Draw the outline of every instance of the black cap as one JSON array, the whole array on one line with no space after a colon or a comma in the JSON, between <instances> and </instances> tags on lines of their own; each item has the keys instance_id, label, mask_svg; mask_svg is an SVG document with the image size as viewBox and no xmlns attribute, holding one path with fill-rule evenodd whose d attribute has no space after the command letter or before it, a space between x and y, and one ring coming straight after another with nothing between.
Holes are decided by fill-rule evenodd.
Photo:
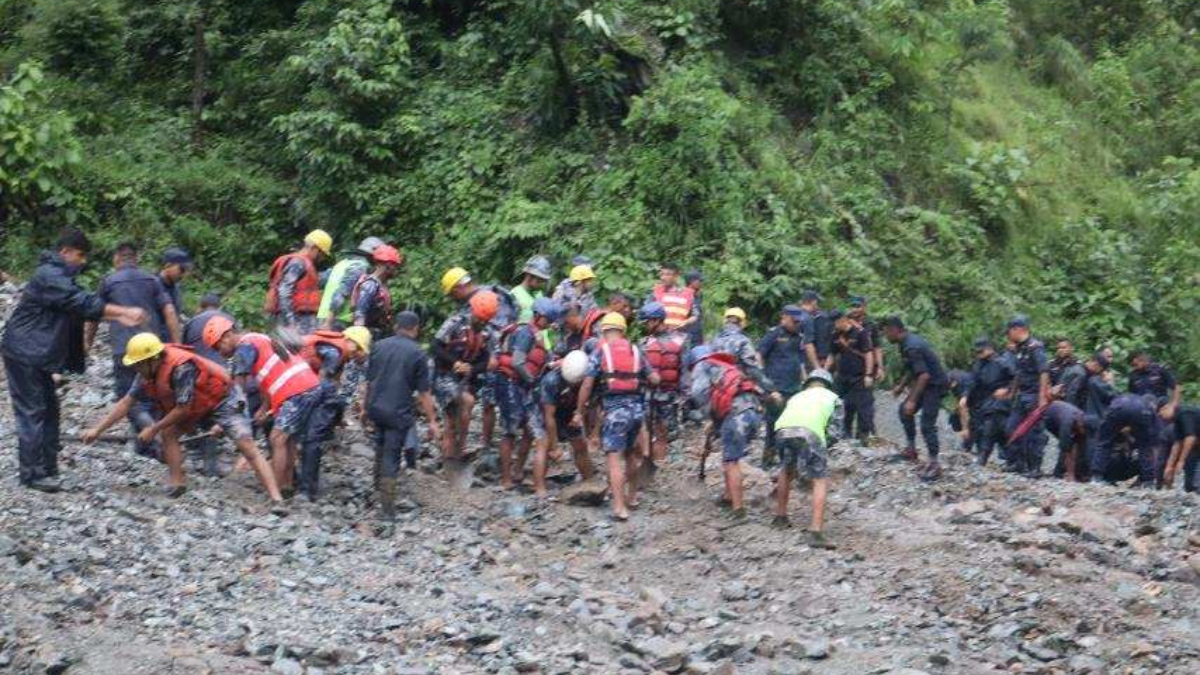
<instances>
[{"instance_id":1,"label":"black cap","mask_svg":"<svg viewBox=\"0 0 1200 675\"><path fill-rule=\"evenodd\" d=\"M905 325L902 319L897 316L889 316L882 319L881 325L886 328L905 329Z\"/></svg>"},{"instance_id":2,"label":"black cap","mask_svg":"<svg viewBox=\"0 0 1200 675\"><path fill-rule=\"evenodd\" d=\"M802 293L801 298L802 302L818 301L822 300L820 295L817 291L809 289L811 290L806 290Z\"/></svg>"},{"instance_id":3,"label":"black cap","mask_svg":"<svg viewBox=\"0 0 1200 675\"><path fill-rule=\"evenodd\" d=\"M973 349L978 350L985 348L994 348L994 345L990 338L980 336L973 341Z\"/></svg>"},{"instance_id":4,"label":"black cap","mask_svg":"<svg viewBox=\"0 0 1200 675\"><path fill-rule=\"evenodd\" d=\"M421 322L419 315L415 312L406 310L398 313L395 319L395 327L399 330L409 330L419 327Z\"/></svg>"},{"instance_id":5,"label":"black cap","mask_svg":"<svg viewBox=\"0 0 1200 675\"><path fill-rule=\"evenodd\" d=\"M865 296L859 295L849 296L849 306L852 308L857 308L862 307L866 305L866 300Z\"/></svg>"},{"instance_id":6,"label":"black cap","mask_svg":"<svg viewBox=\"0 0 1200 675\"><path fill-rule=\"evenodd\" d=\"M691 283L697 281L703 281L704 277L702 273L698 270L693 269L687 271L684 276L685 283Z\"/></svg>"},{"instance_id":7,"label":"black cap","mask_svg":"<svg viewBox=\"0 0 1200 675\"><path fill-rule=\"evenodd\" d=\"M165 249L161 256L161 261L163 265L178 264L185 267L190 267L193 261L189 253L184 249L176 247Z\"/></svg>"},{"instance_id":8,"label":"black cap","mask_svg":"<svg viewBox=\"0 0 1200 675\"><path fill-rule=\"evenodd\" d=\"M836 321L846 315L842 310L837 310L835 309L828 313L828 318L833 321Z\"/></svg>"},{"instance_id":9,"label":"black cap","mask_svg":"<svg viewBox=\"0 0 1200 675\"><path fill-rule=\"evenodd\" d=\"M1108 358L1103 351L1098 351L1093 354L1092 359L1096 361L1103 369L1110 368L1111 362Z\"/></svg>"},{"instance_id":10,"label":"black cap","mask_svg":"<svg viewBox=\"0 0 1200 675\"><path fill-rule=\"evenodd\" d=\"M200 300L200 306L205 307L220 307L222 303L222 298L218 293L210 292L202 296Z\"/></svg>"},{"instance_id":11,"label":"black cap","mask_svg":"<svg viewBox=\"0 0 1200 675\"><path fill-rule=\"evenodd\" d=\"M1007 324L1007 328L1013 328L1017 327L1026 328L1030 327L1030 321L1027 315L1021 314L1017 314L1010 318Z\"/></svg>"}]
</instances>

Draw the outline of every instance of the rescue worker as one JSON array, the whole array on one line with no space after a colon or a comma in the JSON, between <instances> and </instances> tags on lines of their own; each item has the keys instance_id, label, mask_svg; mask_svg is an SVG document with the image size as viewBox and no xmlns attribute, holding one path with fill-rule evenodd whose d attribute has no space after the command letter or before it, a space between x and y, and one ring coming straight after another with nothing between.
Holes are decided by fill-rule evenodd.
<instances>
[{"instance_id":1,"label":"rescue worker","mask_svg":"<svg viewBox=\"0 0 1200 675\"><path fill-rule=\"evenodd\" d=\"M848 438L854 437L865 443L874 430L874 416L875 356L877 351L871 332L860 322L864 314L859 310L851 309L846 312L833 312L835 334L833 340L834 370L834 389L844 406L844 429L840 436Z\"/></svg>"},{"instance_id":2,"label":"rescue worker","mask_svg":"<svg viewBox=\"0 0 1200 675\"><path fill-rule=\"evenodd\" d=\"M138 267L138 249L132 242L125 242L117 246L112 259L114 271L101 281L97 294L104 302L142 308L150 319L144 327L124 327L119 322L109 321L109 340L112 352L112 370L113 400L119 400L128 392L135 377L135 370L123 364L126 346L132 336L147 331L156 334L162 341L181 342L181 326L172 298L155 275ZM153 406L145 402L139 401L129 409L128 420L134 435L154 423ZM158 445L135 442L137 454L149 457L160 457L161 449ZM90 353L98 325L95 321L85 324L85 349Z\"/></svg>"},{"instance_id":3,"label":"rescue worker","mask_svg":"<svg viewBox=\"0 0 1200 675\"><path fill-rule=\"evenodd\" d=\"M666 460L670 441L677 428L680 413L678 404L688 336L679 328L668 326L669 316L665 307L657 302L647 302L639 309L638 318L645 328L646 335L639 344L652 369L659 379L658 385L652 388L649 398L649 440L651 449L649 459L652 467Z\"/></svg>"},{"instance_id":4,"label":"rescue worker","mask_svg":"<svg viewBox=\"0 0 1200 675\"><path fill-rule=\"evenodd\" d=\"M528 453L533 442L540 439L544 426L540 417L542 412L535 396L535 388L550 360L550 356L540 335L560 317L560 305L550 298L537 298L532 308L532 318L529 322L512 324L500 333L495 361L495 369L497 373L495 393L502 421L503 431L500 447L501 487L509 490L521 482ZM541 442L534 461L534 489L537 496L545 496L546 453L540 452ZM514 462L513 449L519 435L522 439Z\"/></svg>"},{"instance_id":5,"label":"rescue worker","mask_svg":"<svg viewBox=\"0 0 1200 675\"><path fill-rule=\"evenodd\" d=\"M487 371L492 335L489 323L495 316L499 302L495 294L488 290L473 294L469 302L470 314L453 313L443 323L435 335L431 347L434 364L433 392L439 407L445 417L442 454L444 462L457 464L464 460L466 437L477 392Z\"/></svg>"},{"instance_id":6,"label":"rescue worker","mask_svg":"<svg viewBox=\"0 0 1200 675\"><path fill-rule=\"evenodd\" d=\"M621 522L629 519L629 509L637 506L638 437L645 419L644 394L647 386L657 386L660 381L643 352L625 337L627 323L622 315L612 312L600 319L600 342L590 356L586 377L580 387L579 400L573 423L583 427L583 416L598 381L603 387L602 401L603 413L601 440L608 471L613 517Z\"/></svg>"},{"instance_id":7,"label":"rescue worker","mask_svg":"<svg viewBox=\"0 0 1200 675\"><path fill-rule=\"evenodd\" d=\"M1072 404L1059 400L1053 400L1048 406L1044 414L1047 430L1058 442L1059 456L1055 465L1063 467L1061 473L1056 469L1055 476L1059 478L1068 477L1073 480L1083 482L1087 472L1085 466L1088 456L1086 448L1087 434L1084 412Z\"/></svg>"},{"instance_id":8,"label":"rescue worker","mask_svg":"<svg viewBox=\"0 0 1200 675\"><path fill-rule=\"evenodd\" d=\"M581 312L585 315L598 307L594 294L593 287L596 277L594 270L590 265L580 264L574 266L570 271L567 279L562 282L556 289L553 298L563 306L578 305Z\"/></svg>"},{"instance_id":9,"label":"rescue worker","mask_svg":"<svg viewBox=\"0 0 1200 675\"><path fill-rule=\"evenodd\" d=\"M373 427L375 451L375 485L381 518L388 522L394 519L400 468L405 447L416 423L416 414L418 407L425 417L430 441L435 443L441 441L441 430L430 390L429 360L417 341L420 330L420 319L414 312L404 311L396 316L395 335L379 341L372 351L367 373L366 391L362 419L364 427Z\"/></svg>"},{"instance_id":10,"label":"rescue worker","mask_svg":"<svg viewBox=\"0 0 1200 675\"><path fill-rule=\"evenodd\" d=\"M322 295L317 263L331 254L333 243L332 236L318 228L307 235L300 250L279 256L270 267L268 290L264 308L266 314L272 317L276 324L292 328L304 334L311 333L316 327L316 315L320 307Z\"/></svg>"},{"instance_id":11,"label":"rescue worker","mask_svg":"<svg viewBox=\"0 0 1200 675\"><path fill-rule=\"evenodd\" d=\"M805 342L805 349L808 362L808 369L814 370L818 368L829 370L826 363L832 351L832 325L819 309L821 297L815 290L806 290L802 294L799 306L803 312L797 316Z\"/></svg>"},{"instance_id":12,"label":"rescue worker","mask_svg":"<svg viewBox=\"0 0 1200 675\"><path fill-rule=\"evenodd\" d=\"M1028 318L1023 315L1016 315L1007 323L1007 338L1016 345L1014 353L1014 379L1010 388L1013 395L1012 405L1007 425L1007 433L1011 436L1013 431L1030 415L1035 414L1036 409L1049 404L1050 381L1047 360L1043 344L1031 336ZM1009 450L1013 463L1009 466L1009 470L1022 473L1031 478L1040 477L1044 450L1047 440L1043 423L1038 422L1022 437L1011 444Z\"/></svg>"},{"instance_id":13,"label":"rescue worker","mask_svg":"<svg viewBox=\"0 0 1200 675\"><path fill-rule=\"evenodd\" d=\"M856 314L856 319L869 334L874 350L874 370L871 374L875 382L882 382L886 374L884 359L883 341L878 323L870 318L867 297L860 295L850 296L849 302L850 312ZM873 418L872 417L870 434L874 434Z\"/></svg>"},{"instance_id":14,"label":"rescue worker","mask_svg":"<svg viewBox=\"0 0 1200 675\"><path fill-rule=\"evenodd\" d=\"M724 325L718 334L711 342L712 351L732 355L740 369L765 391L773 390L774 386L764 372L759 354L749 337L743 332L747 319L745 311L738 307L729 307L723 315Z\"/></svg>"},{"instance_id":15,"label":"rescue worker","mask_svg":"<svg viewBox=\"0 0 1200 675\"><path fill-rule=\"evenodd\" d=\"M696 346L704 343L703 294L704 276L699 270L691 270L684 274L685 286L692 291L693 299L693 304L695 320L686 327L685 331L689 337L689 346Z\"/></svg>"},{"instance_id":16,"label":"rescue worker","mask_svg":"<svg viewBox=\"0 0 1200 675\"><path fill-rule=\"evenodd\" d=\"M659 272L659 283L654 286L645 302L657 302L662 306L666 314L665 327L672 330L686 331L690 326L698 321L698 316L694 293L688 286L678 286L679 271L677 266L671 263L662 263Z\"/></svg>"},{"instance_id":17,"label":"rescue worker","mask_svg":"<svg viewBox=\"0 0 1200 675\"><path fill-rule=\"evenodd\" d=\"M970 433L970 419L969 412L964 400L964 394L973 385L973 377L971 372L959 369L952 369L947 372L947 392L949 405L945 406L948 420L950 427L958 436L960 440L960 451L971 453L973 443L973 439Z\"/></svg>"},{"instance_id":18,"label":"rescue worker","mask_svg":"<svg viewBox=\"0 0 1200 675\"><path fill-rule=\"evenodd\" d=\"M511 292L519 310L517 321L524 323L530 322L533 317L533 305L536 300L543 297L543 287L550 282L551 274L551 264L545 256L535 255L527 260L522 269L522 280Z\"/></svg>"},{"instance_id":19,"label":"rescue worker","mask_svg":"<svg viewBox=\"0 0 1200 675\"><path fill-rule=\"evenodd\" d=\"M986 337L979 337L973 343L976 359L972 367L970 384L963 393L961 402L968 415L966 427L968 437L972 442L979 466L986 466L994 449L999 446L1003 454L1007 439L1005 430L1009 408L1010 387L1014 374L1007 362L1000 359L991 340Z\"/></svg>"},{"instance_id":20,"label":"rescue worker","mask_svg":"<svg viewBox=\"0 0 1200 675\"><path fill-rule=\"evenodd\" d=\"M1075 401L1067 401L1084 411L1085 426L1088 436L1085 449L1089 454L1087 468L1091 466L1090 456L1095 450L1101 423L1109 405L1119 393L1113 385L1114 377L1109 367L1111 363L1102 351L1098 351L1084 363L1086 374Z\"/></svg>"},{"instance_id":21,"label":"rescue worker","mask_svg":"<svg viewBox=\"0 0 1200 675\"><path fill-rule=\"evenodd\" d=\"M371 257L374 267L370 273L361 275L351 291L351 305L353 309L353 325L367 328L374 337L382 337L391 334L393 321L392 316L393 309L391 295L387 285L403 261L403 255L392 246L384 244L376 247Z\"/></svg>"},{"instance_id":22,"label":"rescue worker","mask_svg":"<svg viewBox=\"0 0 1200 675\"><path fill-rule=\"evenodd\" d=\"M1048 364L1048 370L1051 386L1051 397L1070 401L1074 399L1086 373L1084 368L1075 357L1073 344L1068 338L1060 337L1055 341L1055 358Z\"/></svg>"},{"instance_id":23,"label":"rescue worker","mask_svg":"<svg viewBox=\"0 0 1200 675\"><path fill-rule=\"evenodd\" d=\"M320 468L324 444L332 437L334 428L342 418L362 378L372 343L372 333L363 326L353 326L341 331L318 330L305 337L299 354L321 380L321 399L314 404L304 438L301 444L299 490L311 501L316 501L319 494Z\"/></svg>"},{"instance_id":24,"label":"rescue worker","mask_svg":"<svg viewBox=\"0 0 1200 675\"><path fill-rule=\"evenodd\" d=\"M368 273L372 266L370 259L376 248L385 243L382 239L372 236L362 240L357 249L350 251L330 269L326 280L317 314L319 325L328 330L335 330L353 324L353 306L350 302L351 295L360 277Z\"/></svg>"},{"instance_id":25,"label":"rescue worker","mask_svg":"<svg viewBox=\"0 0 1200 675\"><path fill-rule=\"evenodd\" d=\"M925 480L935 480L942 474L938 460L939 442L936 422L940 405L948 384L940 359L926 340L918 335L909 331L899 317L892 316L883 320L883 329L887 340L897 346L904 368L904 375L892 392L895 397L907 392L898 412L905 432L907 444L901 456L905 460L916 461L918 457L916 446L917 414L920 413L920 428L928 456L928 462L918 467L918 475Z\"/></svg>"},{"instance_id":26,"label":"rescue worker","mask_svg":"<svg viewBox=\"0 0 1200 675\"><path fill-rule=\"evenodd\" d=\"M224 357L234 359L231 374L243 392L252 378L262 396L262 405L254 414L254 422L264 424L269 416L273 419L268 439L271 452L271 463L281 494L289 499L294 493L294 470L300 443L305 439L313 409L320 400L321 391L319 378L301 356L292 353L278 341L260 333L242 332L230 321L221 317L213 317L205 327L204 341Z\"/></svg>"},{"instance_id":27,"label":"rescue worker","mask_svg":"<svg viewBox=\"0 0 1200 675\"><path fill-rule=\"evenodd\" d=\"M1195 451L1197 433L1200 428L1200 407L1193 405L1184 405L1179 408L1174 417L1174 441L1164 472L1164 485L1169 488L1173 486L1176 475L1182 473L1184 491L1191 493L1196 492L1200 487L1200 472L1197 467L1200 463L1200 454Z\"/></svg>"},{"instance_id":28,"label":"rescue worker","mask_svg":"<svg viewBox=\"0 0 1200 675\"><path fill-rule=\"evenodd\" d=\"M843 419L844 409L841 399L831 389L834 380L827 371L816 369L806 379L803 390L789 397L783 412L775 422L775 432L778 439L783 468L778 477L775 492L775 514L773 525L777 527L789 527L787 507L791 482L801 470L812 483L812 511L810 527L807 533L807 543L811 548L831 549L836 547L824 537L823 530L828 482L828 450L841 439L841 431L846 427Z\"/></svg>"},{"instance_id":29,"label":"rescue worker","mask_svg":"<svg viewBox=\"0 0 1200 675\"><path fill-rule=\"evenodd\" d=\"M1182 385L1178 383L1170 370L1160 364L1153 362L1145 351L1139 350L1131 353L1128 358L1130 369L1128 387L1130 393L1153 396L1156 403L1158 415L1161 421L1159 426L1162 436L1159 442L1163 448L1171 448L1174 442L1174 430L1173 419L1182 399ZM1157 468L1161 478L1162 465Z\"/></svg>"},{"instance_id":30,"label":"rescue worker","mask_svg":"<svg viewBox=\"0 0 1200 675\"><path fill-rule=\"evenodd\" d=\"M165 250L160 257L161 267L157 278L170 299L179 322L182 323L185 315L182 299L182 291L181 282L191 271L193 267L193 259L187 251L178 247L172 247ZM173 341L179 342L179 334L171 333Z\"/></svg>"},{"instance_id":31,"label":"rescue worker","mask_svg":"<svg viewBox=\"0 0 1200 675\"><path fill-rule=\"evenodd\" d=\"M707 345L693 348L690 357L694 364L689 394L699 415L707 411L715 433L719 434L722 448L722 463L724 483L723 496L717 501L720 505L729 509L732 516L739 519L745 516L741 467L740 462L747 452L750 443L756 435L762 422L758 396L764 392L739 366L738 358ZM776 392L772 397L778 402L779 396Z\"/></svg>"},{"instance_id":32,"label":"rescue worker","mask_svg":"<svg viewBox=\"0 0 1200 675\"><path fill-rule=\"evenodd\" d=\"M61 491L57 455L61 448L59 402L54 376L63 371L82 372L85 366L82 327L84 321L114 321L125 327L142 326L149 317L143 308L106 303L100 296L80 288L75 279L84 266L91 246L85 234L75 228L60 232L55 250L41 253L39 264L26 284L6 324L0 344L9 395L13 409L18 448L19 482L24 487L44 492Z\"/></svg>"},{"instance_id":33,"label":"rescue worker","mask_svg":"<svg viewBox=\"0 0 1200 675\"><path fill-rule=\"evenodd\" d=\"M139 441L147 443L160 436L169 473L168 497L177 498L187 492L180 437L198 426L217 425L223 433L231 438L244 458L252 467L273 502L281 502L282 496L270 466L255 445L250 421L243 410L243 402L224 367L194 353L188 346L162 343L155 333L139 333L130 338L122 361L137 372L131 386L104 419L82 435L83 443L92 444L106 430L122 418L141 400L156 405L162 415L157 421L139 433Z\"/></svg>"},{"instance_id":34,"label":"rescue worker","mask_svg":"<svg viewBox=\"0 0 1200 675\"><path fill-rule=\"evenodd\" d=\"M224 360L218 353L207 346L203 340L203 330L209 319L218 316L222 316L231 321L235 320L231 315L221 309L222 303L221 295L215 293L206 293L200 300L200 312L187 321L183 329L183 343L192 348L195 353L219 364L224 365Z\"/></svg>"},{"instance_id":35,"label":"rescue worker","mask_svg":"<svg viewBox=\"0 0 1200 675\"><path fill-rule=\"evenodd\" d=\"M587 371L588 357L582 350L571 351L546 371L537 387L537 395L542 411L541 419L544 430L538 450L539 455L545 454L546 458L538 457L535 461L535 491L537 487L539 471L537 462L547 462L553 448L560 442L567 442L571 447L575 465L582 481L593 478L594 472L588 453L588 447L583 427L574 422L575 413L578 408L578 393Z\"/></svg>"},{"instance_id":36,"label":"rescue worker","mask_svg":"<svg viewBox=\"0 0 1200 675\"><path fill-rule=\"evenodd\" d=\"M765 333L758 346L758 357L763 366L763 371L784 401L800 391L805 367L804 339L799 325L800 307L788 304L782 310L778 324ZM774 465L777 454L777 446L774 431L775 422L783 411L783 405L767 404L766 409L766 427L763 465L767 467Z\"/></svg>"},{"instance_id":37,"label":"rescue worker","mask_svg":"<svg viewBox=\"0 0 1200 675\"><path fill-rule=\"evenodd\" d=\"M1152 395L1122 394L1114 398L1102 420L1091 464L1092 481L1098 483L1105 482L1105 477L1117 438L1128 431L1137 455L1139 487L1150 487L1155 483L1157 458L1160 448L1160 433L1155 408L1155 401Z\"/></svg>"}]
</instances>

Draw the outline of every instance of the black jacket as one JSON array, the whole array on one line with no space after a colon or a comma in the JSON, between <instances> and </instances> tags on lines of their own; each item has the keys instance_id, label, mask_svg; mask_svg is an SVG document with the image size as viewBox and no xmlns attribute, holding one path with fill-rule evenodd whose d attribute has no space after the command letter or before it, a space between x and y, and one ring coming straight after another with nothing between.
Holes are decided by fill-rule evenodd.
<instances>
[{"instance_id":1,"label":"black jacket","mask_svg":"<svg viewBox=\"0 0 1200 675\"><path fill-rule=\"evenodd\" d=\"M96 321L102 318L105 304L98 296L78 286L74 278L78 271L69 269L58 253L42 253L41 262L24 288L19 301L8 322L0 347L0 352L6 357L23 364L53 372L64 370L82 370L82 329L84 320Z\"/></svg>"}]
</instances>

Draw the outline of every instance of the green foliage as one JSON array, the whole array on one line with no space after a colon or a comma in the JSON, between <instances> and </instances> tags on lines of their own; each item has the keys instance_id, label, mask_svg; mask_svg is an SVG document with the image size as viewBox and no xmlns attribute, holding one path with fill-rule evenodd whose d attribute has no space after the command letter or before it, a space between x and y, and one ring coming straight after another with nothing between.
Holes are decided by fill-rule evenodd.
<instances>
[{"instance_id":1,"label":"green foliage","mask_svg":"<svg viewBox=\"0 0 1200 675\"><path fill-rule=\"evenodd\" d=\"M118 64L125 37L126 26L117 2L113 0L38 0L32 7L31 21L25 26L26 40L33 44L48 66L58 72L76 77L97 80L111 77Z\"/></svg>"}]
</instances>

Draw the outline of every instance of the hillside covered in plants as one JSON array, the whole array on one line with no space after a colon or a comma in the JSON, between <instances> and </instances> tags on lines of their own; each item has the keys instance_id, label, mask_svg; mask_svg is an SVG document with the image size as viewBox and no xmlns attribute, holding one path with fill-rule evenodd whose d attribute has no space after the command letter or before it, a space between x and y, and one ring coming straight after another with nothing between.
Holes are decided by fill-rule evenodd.
<instances>
[{"instance_id":1,"label":"hillside covered in plants","mask_svg":"<svg viewBox=\"0 0 1200 675\"><path fill-rule=\"evenodd\" d=\"M1188 382L1200 375L1200 341L1195 330L1200 274L1200 48L1196 31L1200 5L1188 0L187 0L0 0L0 269L21 276L61 225L82 226L105 248L132 237L154 251L178 243L200 260L187 294L219 289L243 317L255 315L270 261L315 226L332 232L340 249L371 233L399 244L409 259L394 289L401 301L438 307L437 279L444 267L458 262L487 279L510 281L530 253L547 253L562 268L579 251L597 260L602 290L646 291L664 257L707 272L709 310L736 302L763 324L804 288L815 287L836 302L848 293L868 295L875 313L899 312L959 359L975 334L995 331L1012 311L1027 311L1041 334L1069 334L1088 349L1110 341L1121 351L1147 345ZM90 276L108 267L98 255Z\"/></svg>"}]
</instances>

